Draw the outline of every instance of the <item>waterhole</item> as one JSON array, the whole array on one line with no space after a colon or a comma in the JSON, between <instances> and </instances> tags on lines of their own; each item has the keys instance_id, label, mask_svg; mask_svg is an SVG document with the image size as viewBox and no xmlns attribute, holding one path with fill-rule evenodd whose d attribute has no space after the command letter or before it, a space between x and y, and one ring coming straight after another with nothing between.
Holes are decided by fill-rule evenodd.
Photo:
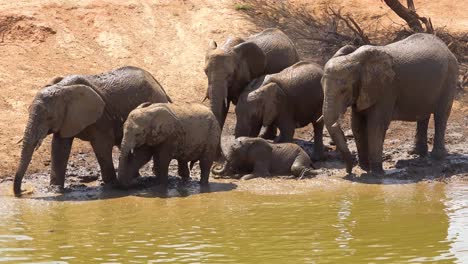
<instances>
[{"instance_id":1,"label":"waterhole","mask_svg":"<svg viewBox=\"0 0 468 264\"><path fill-rule=\"evenodd\" d=\"M214 183L211 192L201 193L197 184L192 184L188 189L178 188L170 190L166 196L155 195L149 191L133 193L129 195L103 195L98 192L73 191L59 197L50 197L46 195L34 195L18 199L8 195L0 196L0 262L11 263L255 263L418 263L422 262L459 263L468 263L468 185L461 183L410 183L366 184L340 181L323 183L317 180L309 180L302 182L284 180L280 181L260 179L246 183L236 182L236 188L229 187L231 183ZM266 189L277 190L269 194ZM281 193L281 183L285 186Z\"/></svg>"}]
</instances>

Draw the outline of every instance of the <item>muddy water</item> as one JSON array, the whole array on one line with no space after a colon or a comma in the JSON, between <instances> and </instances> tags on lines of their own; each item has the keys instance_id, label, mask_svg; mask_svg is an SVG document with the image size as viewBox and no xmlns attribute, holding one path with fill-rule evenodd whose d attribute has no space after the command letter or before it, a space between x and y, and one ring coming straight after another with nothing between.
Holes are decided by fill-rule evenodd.
<instances>
[{"instance_id":1,"label":"muddy water","mask_svg":"<svg viewBox=\"0 0 468 264\"><path fill-rule=\"evenodd\" d=\"M198 186L172 189L165 198L152 191L137 192L127 196L117 193L113 195L103 195L102 190L74 191L58 197L36 195L19 199L6 195L0 198L0 262L22 263L41 262L75 263L79 262L96 263L377 263L425 262L468 263L468 183L406 183L374 184L350 183L345 181L323 182L316 180L308 180L300 183L290 180L279 181L259 179L246 183L214 183L210 193L198 193Z\"/></svg>"}]
</instances>

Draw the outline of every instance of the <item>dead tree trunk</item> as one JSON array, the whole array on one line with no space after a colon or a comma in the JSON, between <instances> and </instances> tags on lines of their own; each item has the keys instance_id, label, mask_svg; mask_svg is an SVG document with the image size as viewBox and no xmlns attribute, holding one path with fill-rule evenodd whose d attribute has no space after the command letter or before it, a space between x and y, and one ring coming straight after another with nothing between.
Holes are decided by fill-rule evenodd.
<instances>
[{"instance_id":1,"label":"dead tree trunk","mask_svg":"<svg viewBox=\"0 0 468 264\"><path fill-rule=\"evenodd\" d=\"M419 16L413 11L411 9L407 8L401 4L398 0L384 0L385 3L400 17L406 21L408 25L413 31L418 32L422 32L424 31L422 27L422 25L419 20ZM413 3L412 8L414 8L414 4Z\"/></svg>"},{"instance_id":2,"label":"dead tree trunk","mask_svg":"<svg viewBox=\"0 0 468 264\"><path fill-rule=\"evenodd\" d=\"M413 0L407 0L408 8L404 6L397 0L384 0L385 3L400 17L405 20L410 28L415 32L424 32L421 22L424 24L426 29L425 32L430 33L434 33L433 25L430 18L422 17L417 14L415 6Z\"/></svg>"}]
</instances>

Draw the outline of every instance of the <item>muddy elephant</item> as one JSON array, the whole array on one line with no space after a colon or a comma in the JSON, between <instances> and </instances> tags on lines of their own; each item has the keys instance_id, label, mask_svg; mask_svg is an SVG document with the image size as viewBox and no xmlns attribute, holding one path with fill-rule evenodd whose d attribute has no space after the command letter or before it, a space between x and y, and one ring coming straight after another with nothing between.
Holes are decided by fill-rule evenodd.
<instances>
[{"instance_id":1,"label":"muddy elephant","mask_svg":"<svg viewBox=\"0 0 468 264\"><path fill-rule=\"evenodd\" d=\"M169 162L173 159L178 160L178 173L186 181L190 176L190 171L188 165L189 161L192 167L194 162L199 161L201 172L200 184L206 186L209 179L210 170L214 160L217 156L218 146L220 142L221 130L215 117L208 107L198 104L168 104L160 103L156 104L144 103L130 113L128 118L124 125L124 134L121 147L118 172L118 179L121 185L128 188L132 185L132 180L140 168L153 157L155 165L155 173L162 186L167 186Z\"/></svg>"},{"instance_id":2,"label":"muddy elephant","mask_svg":"<svg viewBox=\"0 0 468 264\"><path fill-rule=\"evenodd\" d=\"M279 128L280 132L278 143L291 142L296 128L303 127L311 123L313 124L314 132L314 152L313 159L319 159L323 154L323 121L316 122L322 114L322 106L324 94L321 84L321 80L323 73L322 68L317 64L301 61L275 74L268 75L253 81L249 85L240 96L235 110L237 119L236 123L235 132L236 137L244 136L257 137L262 126L267 127L275 126Z\"/></svg>"},{"instance_id":3,"label":"muddy elephant","mask_svg":"<svg viewBox=\"0 0 468 264\"><path fill-rule=\"evenodd\" d=\"M63 188L68 160L73 140L75 137L91 143L101 169L102 178L105 183L110 183L116 181L116 175L112 159L112 152L113 146L119 146L123 135L123 124L129 112L142 103L147 101L156 102L171 102L165 91L150 73L142 69L134 67L122 67L109 72L96 75L71 75L64 77L56 77L36 94L29 111L29 117L23 138L21 157L14 181L14 195L20 195L22 179L31 160L34 150L40 146L43 139L49 134L53 134L51 156L51 165L50 184Z\"/></svg>"},{"instance_id":4,"label":"muddy elephant","mask_svg":"<svg viewBox=\"0 0 468 264\"><path fill-rule=\"evenodd\" d=\"M397 42L384 46L364 46L357 49L351 46L346 46L342 48L326 63L322 83L325 93L323 112L325 124L337 147L343 155L346 162L346 169L349 174L352 170L352 159L345 138L338 121L341 114L345 112L348 106L352 106L352 129L357 147L360 167L365 170L378 175L383 175L382 159L383 143L388 126L392 120L412 121L417 123L414 152L422 156L427 155L427 131L430 115L434 113L435 129L434 146L431 154L435 159L443 158L446 154L445 144L444 140L447 121L450 113L457 83L458 65L457 60L444 43L434 35L419 33Z\"/></svg>"},{"instance_id":5,"label":"muddy elephant","mask_svg":"<svg viewBox=\"0 0 468 264\"><path fill-rule=\"evenodd\" d=\"M216 175L240 175L243 180L252 179L258 177L267 177L271 175L293 175L297 177L315 175L310 158L304 150L297 145L292 143L271 143L266 140L261 138L239 137L228 148L224 154L226 162L223 166L213 167L212 172Z\"/></svg>"},{"instance_id":6,"label":"muddy elephant","mask_svg":"<svg viewBox=\"0 0 468 264\"><path fill-rule=\"evenodd\" d=\"M279 29L270 28L244 39L240 38L228 38L224 44L219 48L214 40L210 44L205 57L205 65L204 70L208 79L207 98L210 98L211 109L215 115L222 130L230 103L236 104L239 96L247 84L254 79L264 74L276 73L297 62L299 58L293 42Z\"/></svg>"}]
</instances>

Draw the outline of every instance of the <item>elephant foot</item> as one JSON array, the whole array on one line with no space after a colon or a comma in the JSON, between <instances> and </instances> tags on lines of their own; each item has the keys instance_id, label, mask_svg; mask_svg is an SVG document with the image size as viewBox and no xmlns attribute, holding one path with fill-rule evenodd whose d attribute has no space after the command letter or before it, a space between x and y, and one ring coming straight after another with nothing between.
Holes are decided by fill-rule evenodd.
<instances>
[{"instance_id":1,"label":"elephant foot","mask_svg":"<svg viewBox=\"0 0 468 264\"><path fill-rule=\"evenodd\" d=\"M375 163L371 164L370 169L370 174L374 176L381 177L383 177L385 175L385 171L383 169L382 164L380 161L379 163Z\"/></svg>"},{"instance_id":2,"label":"elephant foot","mask_svg":"<svg viewBox=\"0 0 468 264\"><path fill-rule=\"evenodd\" d=\"M47 191L51 193L58 194L62 194L66 191L65 190L64 186L60 185L50 185L49 187L48 185Z\"/></svg>"},{"instance_id":3,"label":"elephant foot","mask_svg":"<svg viewBox=\"0 0 468 264\"><path fill-rule=\"evenodd\" d=\"M314 177L319 174L318 173L317 171L311 168L304 168L298 178L298 180L300 180L306 177Z\"/></svg>"},{"instance_id":4,"label":"elephant foot","mask_svg":"<svg viewBox=\"0 0 468 264\"><path fill-rule=\"evenodd\" d=\"M431 158L437 160L441 160L445 159L445 158L447 155L447 151L444 149L433 149L431 153Z\"/></svg>"},{"instance_id":5,"label":"elephant foot","mask_svg":"<svg viewBox=\"0 0 468 264\"><path fill-rule=\"evenodd\" d=\"M319 152L318 151L314 151L310 157L311 161L320 161L325 159L325 155L324 155L323 151Z\"/></svg>"},{"instance_id":6,"label":"elephant foot","mask_svg":"<svg viewBox=\"0 0 468 264\"><path fill-rule=\"evenodd\" d=\"M425 147L419 146L415 146L413 149L408 152L409 154L414 155L419 155L421 157L426 157L428 153L428 150L426 145Z\"/></svg>"},{"instance_id":7,"label":"elephant foot","mask_svg":"<svg viewBox=\"0 0 468 264\"><path fill-rule=\"evenodd\" d=\"M248 174L243 176L239 179L242 180L248 180L253 179L259 177L256 175L252 174Z\"/></svg>"},{"instance_id":8,"label":"elephant foot","mask_svg":"<svg viewBox=\"0 0 468 264\"><path fill-rule=\"evenodd\" d=\"M359 167L363 170L367 172L371 171L370 170L370 166L368 162L363 162L359 161Z\"/></svg>"}]
</instances>

